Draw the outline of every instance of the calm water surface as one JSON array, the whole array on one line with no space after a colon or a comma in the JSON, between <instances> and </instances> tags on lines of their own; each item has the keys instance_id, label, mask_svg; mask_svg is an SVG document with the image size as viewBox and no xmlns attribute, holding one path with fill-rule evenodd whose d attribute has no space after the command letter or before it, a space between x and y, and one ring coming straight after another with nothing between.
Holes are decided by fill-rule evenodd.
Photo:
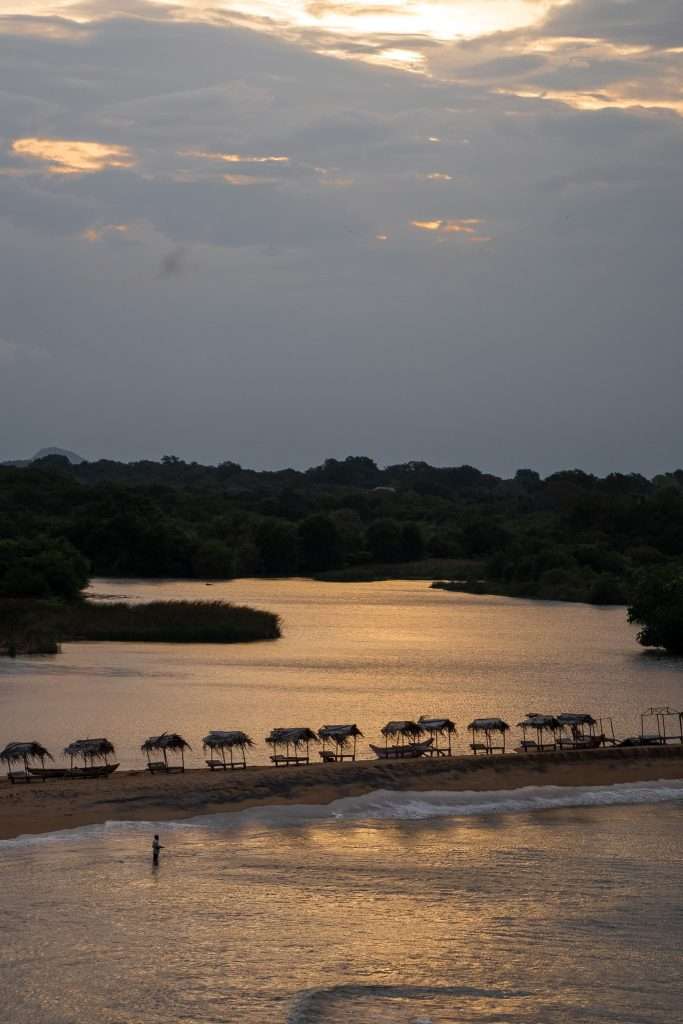
<instances>
[{"instance_id":1,"label":"calm water surface","mask_svg":"<svg viewBox=\"0 0 683 1024\"><path fill-rule=\"evenodd\" d=\"M153 825L89 828L66 838L0 843L2 954L0 961L0 1021L15 1024L348 1024L671 1024L680 1020L683 923L680 884L683 797L663 804L425 818L408 797L404 811L395 803L392 819L297 821L295 808L290 820L226 821L162 826L162 863L155 872L148 857Z\"/></svg>"},{"instance_id":2,"label":"calm water surface","mask_svg":"<svg viewBox=\"0 0 683 1024\"><path fill-rule=\"evenodd\" d=\"M0 843L0 1023L5 1024L426 1024L667 1024L680 1020L683 907L680 895L683 782L593 790L531 790L493 794L371 794L316 808L272 808L161 826L164 849L158 871L150 864L151 823L119 823ZM261 738L274 726L357 720L370 740L387 718L448 713L464 724L475 715L500 714L515 723L525 711L585 709L613 714L619 733L636 731L640 709L652 703L681 703L681 662L646 657L636 646L622 610L433 593L422 582L342 585L260 580L216 585L96 581L94 592L140 600L156 597L220 597L274 610L284 618L281 642L234 646L68 645L61 656L0 663L0 741L36 736L56 751L75 736L105 734L115 741L124 767L140 766L139 744L147 734L165 729L181 730L194 745L194 763L200 762L200 737L210 728L243 727L259 741L255 759L268 756Z\"/></svg>"},{"instance_id":3,"label":"calm water surface","mask_svg":"<svg viewBox=\"0 0 683 1024\"><path fill-rule=\"evenodd\" d=\"M238 645L68 644L58 657L0 659L0 741L35 737L57 752L77 736L106 735L114 742L123 767L141 767L140 744L145 737L165 730L182 732L195 749L188 762L202 764L200 738L211 729L244 728L258 743L253 760L265 762L269 753L262 741L273 726L356 721L371 742L389 718L417 717L421 714L450 715L462 726L476 716L500 715L514 725L527 711L552 712L588 710L597 715L612 714L620 736L638 732L640 711L651 704L683 704L683 661L652 657L637 646L623 608L599 609L583 605L532 602L431 591L425 582L389 582L369 584L332 584L301 580L241 580L207 586L198 582L96 581L92 592L130 600L219 598L272 610L282 616L284 635L280 641ZM460 748L464 750L468 736L461 730Z\"/></svg>"}]
</instances>

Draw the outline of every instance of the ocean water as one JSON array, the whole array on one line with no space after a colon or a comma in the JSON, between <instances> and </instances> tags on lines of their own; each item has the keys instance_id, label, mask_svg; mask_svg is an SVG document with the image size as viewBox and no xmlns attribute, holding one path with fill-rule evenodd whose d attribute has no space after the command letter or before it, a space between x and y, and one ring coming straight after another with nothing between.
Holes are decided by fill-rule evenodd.
<instances>
[{"instance_id":1,"label":"ocean water","mask_svg":"<svg viewBox=\"0 0 683 1024\"><path fill-rule=\"evenodd\" d=\"M324 807L268 809L158 826L164 848L157 870L150 863L151 824L118 823L0 843L1 898L0 1019L8 1024L224 1024L608 1024L670 1024L681 1019L683 908L680 892L683 783L669 782L586 790L525 790L502 794L374 794Z\"/></svg>"},{"instance_id":2,"label":"ocean water","mask_svg":"<svg viewBox=\"0 0 683 1024\"><path fill-rule=\"evenodd\" d=\"M365 735L364 752L387 720L433 714L453 717L461 728L456 750L467 750L466 724L476 716L500 715L513 725L528 712L589 711L596 715L612 715L619 736L639 733L641 710L654 704L683 705L683 659L661 659L639 649L623 608L597 608L584 605L534 602L433 591L424 581L334 585L307 580L239 580L207 586L200 582L96 580L91 591L101 597L135 600L182 598L224 599L269 609L282 615L283 639L256 644L218 645L68 644L57 657L0 659L0 746L12 739L37 738L56 754L76 737L106 735L114 742L123 768L143 767L140 745L148 735L178 730L193 744L188 764L202 765L201 738L211 729L244 728L257 742L251 760L266 764L270 752L262 741L274 726L318 726L331 722L357 722Z\"/></svg>"}]
</instances>

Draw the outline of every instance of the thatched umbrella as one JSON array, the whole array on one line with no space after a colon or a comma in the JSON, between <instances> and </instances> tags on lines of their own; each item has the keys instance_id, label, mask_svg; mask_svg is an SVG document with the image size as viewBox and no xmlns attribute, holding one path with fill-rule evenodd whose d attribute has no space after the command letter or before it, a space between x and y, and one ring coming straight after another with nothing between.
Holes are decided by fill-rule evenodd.
<instances>
[{"instance_id":1,"label":"thatched umbrella","mask_svg":"<svg viewBox=\"0 0 683 1024\"><path fill-rule=\"evenodd\" d=\"M108 757L115 754L115 747L107 738L89 738L74 741L64 749L64 755L70 757L70 766L73 771L74 758L82 758L84 767L88 767L88 760L91 768L96 761L101 761L108 766Z\"/></svg>"},{"instance_id":2,"label":"thatched umbrella","mask_svg":"<svg viewBox=\"0 0 683 1024\"><path fill-rule=\"evenodd\" d=\"M290 746L295 750L294 757L298 756L298 751L305 747L306 751L306 756L308 760L310 743L319 741L316 733L308 727L289 727L285 728L274 728L265 739L266 743L273 747L274 757L277 757L277 746L285 746L285 758L290 758Z\"/></svg>"},{"instance_id":3,"label":"thatched umbrella","mask_svg":"<svg viewBox=\"0 0 683 1024\"><path fill-rule=\"evenodd\" d=\"M12 741L6 745L4 749L0 752L0 760L6 760L9 771L12 764L23 762L25 771L28 772L29 763L39 761L44 769L45 759L53 760L52 756L46 748L36 741Z\"/></svg>"},{"instance_id":4,"label":"thatched umbrella","mask_svg":"<svg viewBox=\"0 0 683 1024\"><path fill-rule=\"evenodd\" d=\"M387 723L380 731L385 738L385 747L388 746L388 742L391 737L397 740L397 746L413 743L419 740L424 734L423 728L416 722L409 720L394 720Z\"/></svg>"},{"instance_id":5,"label":"thatched umbrella","mask_svg":"<svg viewBox=\"0 0 683 1024\"><path fill-rule=\"evenodd\" d=\"M438 718L421 716L417 724L427 733L434 737L435 743L433 750L438 754L452 754L452 737L457 734L457 730L455 722L447 718ZM438 747L438 741L439 737L447 741L447 746Z\"/></svg>"},{"instance_id":6,"label":"thatched umbrella","mask_svg":"<svg viewBox=\"0 0 683 1024\"><path fill-rule=\"evenodd\" d=\"M165 767L168 769L168 752L180 752L181 758L181 770L184 771L184 753L185 749L192 749L190 744L179 734L175 733L162 733L161 735L149 737L141 746L141 750L147 755L148 763L151 761L150 755L154 752L160 752L163 757Z\"/></svg>"},{"instance_id":7,"label":"thatched umbrella","mask_svg":"<svg viewBox=\"0 0 683 1024\"><path fill-rule=\"evenodd\" d=\"M233 752L236 748L241 751L242 759L240 763L246 766L246 749L254 746L253 740L243 731L235 730L224 731L218 730L213 730L202 740L204 752L220 753L222 759L223 767L226 768L226 749L229 753L231 769L235 765Z\"/></svg>"},{"instance_id":8,"label":"thatched umbrella","mask_svg":"<svg viewBox=\"0 0 683 1024\"><path fill-rule=\"evenodd\" d=\"M533 713L529 713L525 719L517 724L522 730L523 736L522 749L526 750L528 746L534 747L541 752L547 748L555 749L557 744L557 735L562 727L556 716ZM529 730L536 732L536 741L527 741L527 734ZM550 742L546 743L545 738L546 732L551 738Z\"/></svg>"},{"instance_id":9,"label":"thatched umbrella","mask_svg":"<svg viewBox=\"0 0 683 1024\"><path fill-rule=\"evenodd\" d=\"M352 760L356 757L357 738L364 735L355 723L343 725L324 725L318 731L318 736L322 743L321 757L329 759L342 760L346 757ZM344 754L351 740L354 742L351 754ZM334 746L333 752L326 751L326 745L329 740Z\"/></svg>"},{"instance_id":10,"label":"thatched umbrella","mask_svg":"<svg viewBox=\"0 0 683 1024\"><path fill-rule=\"evenodd\" d=\"M571 746L594 745L599 745L600 739L596 733L597 721L592 715L584 713L562 713L557 716L557 720L560 726L559 742L561 747L566 743ZM564 735L568 732L569 736Z\"/></svg>"},{"instance_id":11,"label":"thatched umbrella","mask_svg":"<svg viewBox=\"0 0 683 1024\"><path fill-rule=\"evenodd\" d=\"M505 753L505 734L509 731L510 727L503 719L495 718L481 718L473 720L467 727L472 734L471 748L475 754L483 748L486 754L491 754L495 748ZM476 742L476 735L481 735L485 738L483 744ZM494 743L496 736L500 736L500 744Z\"/></svg>"}]
</instances>

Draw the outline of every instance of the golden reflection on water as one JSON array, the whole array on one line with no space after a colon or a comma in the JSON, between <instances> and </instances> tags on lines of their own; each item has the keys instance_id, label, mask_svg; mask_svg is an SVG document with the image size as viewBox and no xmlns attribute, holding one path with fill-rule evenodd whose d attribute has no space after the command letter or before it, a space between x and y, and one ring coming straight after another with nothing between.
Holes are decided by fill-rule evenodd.
<instances>
[{"instance_id":1,"label":"golden reflection on water","mask_svg":"<svg viewBox=\"0 0 683 1024\"><path fill-rule=\"evenodd\" d=\"M230 645L67 644L59 656L0 662L0 742L23 736L35 737L56 753L79 735L107 735L114 742L123 768L143 767L139 745L145 737L165 730L182 732L194 747L186 762L191 766L204 766L200 739L211 729L244 728L257 742L249 761L266 765L270 752L263 741L273 726L306 725L316 729L326 722L357 722L365 736L358 755L369 756L368 742L377 742L382 725L390 719L448 714L460 725L455 750L468 752L466 725L474 716L499 715L514 725L530 710L542 712L581 711L613 715L618 735L635 734L644 706L681 703L680 662L652 658L640 652L622 608L604 609L433 592L424 581L329 585L308 580L241 580L207 586L200 582L96 581L92 591L119 599L223 599L273 610L283 616L283 639L272 642Z\"/></svg>"}]
</instances>

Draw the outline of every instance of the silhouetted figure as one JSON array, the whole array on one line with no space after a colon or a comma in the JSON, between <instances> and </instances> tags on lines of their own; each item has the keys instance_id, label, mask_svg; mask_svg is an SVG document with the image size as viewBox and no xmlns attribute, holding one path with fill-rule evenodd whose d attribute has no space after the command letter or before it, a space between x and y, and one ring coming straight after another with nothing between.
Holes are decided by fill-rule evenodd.
<instances>
[{"instance_id":1,"label":"silhouetted figure","mask_svg":"<svg viewBox=\"0 0 683 1024\"><path fill-rule=\"evenodd\" d=\"M152 845L152 852L153 866L159 866L159 854L160 850L164 848L160 843L158 834L155 833Z\"/></svg>"}]
</instances>

